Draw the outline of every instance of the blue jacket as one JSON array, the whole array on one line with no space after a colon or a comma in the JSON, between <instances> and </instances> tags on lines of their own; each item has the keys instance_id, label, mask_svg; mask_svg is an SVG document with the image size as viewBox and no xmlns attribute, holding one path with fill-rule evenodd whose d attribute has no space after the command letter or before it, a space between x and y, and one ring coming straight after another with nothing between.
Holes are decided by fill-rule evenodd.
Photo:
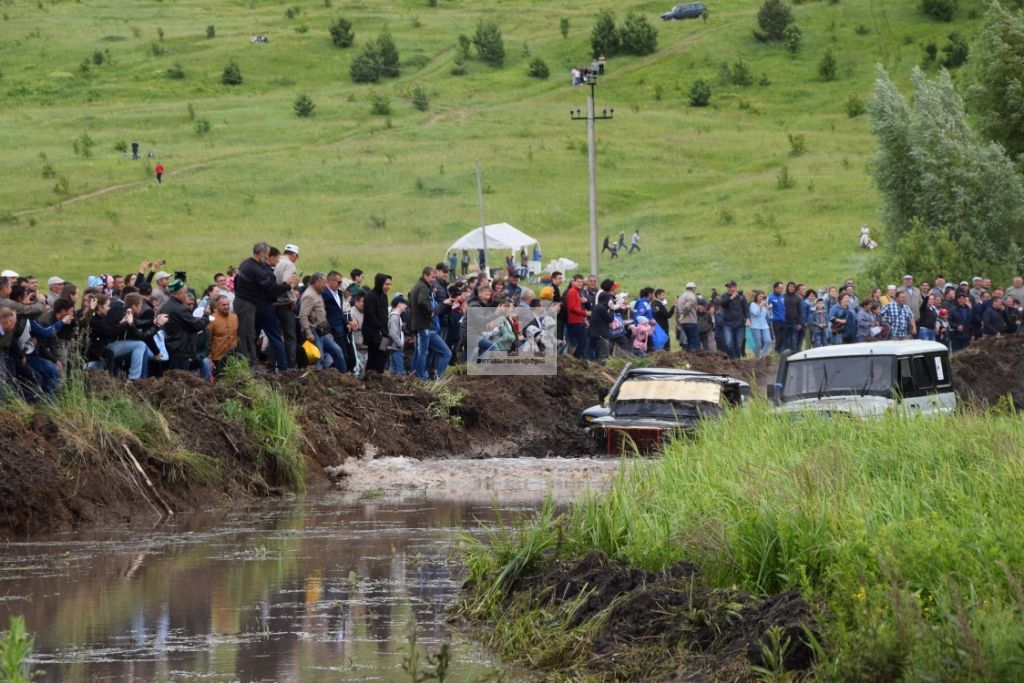
<instances>
[{"instance_id":1,"label":"blue jacket","mask_svg":"<svg viewBox=\"0 0 1024 683\"><path fill-rule=\"evenodd\" d=\"M773 291L768 296L768 301L771 306L771 318L772 322L783 323L785 322L785 299L784 294L778 294Z\"/></svg>"}]
</instances>

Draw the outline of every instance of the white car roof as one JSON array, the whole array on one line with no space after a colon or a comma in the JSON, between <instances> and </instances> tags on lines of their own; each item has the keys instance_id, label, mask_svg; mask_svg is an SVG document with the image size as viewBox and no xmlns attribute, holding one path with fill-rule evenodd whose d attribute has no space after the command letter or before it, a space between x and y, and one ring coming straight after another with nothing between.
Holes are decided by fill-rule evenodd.
<instances>
[{"instance_id":1,"label":"white car roof","mask_svg":"<svg viewBox=\"0 0 1024 683\"><path fill-rule=\"evenodd\" d=\"M902 356L927 353L948 352L947 346L937 342L914 340L884 341L824 346L793 354L788 358L788 362L838 357L869 356Z\"/></svg>"}]
</instances>

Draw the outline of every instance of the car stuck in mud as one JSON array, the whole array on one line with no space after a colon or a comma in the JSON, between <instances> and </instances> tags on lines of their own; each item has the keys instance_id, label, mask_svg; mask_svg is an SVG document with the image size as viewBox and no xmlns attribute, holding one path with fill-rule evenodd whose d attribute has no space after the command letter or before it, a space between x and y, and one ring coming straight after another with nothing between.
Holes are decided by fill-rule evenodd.
<instances>
[{"instance_id":1,"label":"car stuck in mud","mask_svg":"<svg viewBox=\"0 0 1024 683\"><path fill-rule=\"evenodd\" d=\"M633 368L627 365L609 390L600 391L600 403L582 412L579 425L591 434L602 453L616 454L635 448L639 453L654 451L675 434L695 431L701 420L717 418L727 406L742 406L749 398L752 390L747 382L728 376L675 368Z\"/></svg>"}]
</instances>

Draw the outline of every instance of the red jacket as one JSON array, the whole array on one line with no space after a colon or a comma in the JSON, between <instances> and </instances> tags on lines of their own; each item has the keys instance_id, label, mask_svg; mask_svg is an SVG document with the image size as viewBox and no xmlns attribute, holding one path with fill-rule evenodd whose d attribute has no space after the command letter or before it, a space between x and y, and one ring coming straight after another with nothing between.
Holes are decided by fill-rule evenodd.
<instances>
[{"instance_id":1,"label":"red jacket","mask_svg":"<svg viewBox=\"0 0 1024 683\"><path fill-rule=\"evenodd\" d=\"M564 297L563 305L566 307L567 315L567 324L583 324L586 320L586 314L583 306L579 288L571 285Z\"/></svg>"}]
</instances>

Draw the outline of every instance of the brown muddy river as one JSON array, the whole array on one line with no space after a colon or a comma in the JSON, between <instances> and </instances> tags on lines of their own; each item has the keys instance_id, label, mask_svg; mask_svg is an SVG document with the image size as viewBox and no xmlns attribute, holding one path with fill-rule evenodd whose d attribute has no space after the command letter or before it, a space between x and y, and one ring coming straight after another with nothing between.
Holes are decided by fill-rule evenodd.
<instances>
[{"instance_id":1,"label":"brown muddy river","mask_svg":"<svg viewBox=\"0 0 1024 683\"><path fill-rule=\"evenodd\" d=\"M464 533L480 536L499 519L537 509L548 491L563 502L590 487L602 489L618 465L608 460L403 461L396 459L370 462L352 480L353 490L296 500L263 502L210 512L183 515L157 526L134 525L95 529L0 545L0 630L6 628L9 614L22 614L35 638L33 666L45 681L410 681L402 663L410 654L413 629L421 656L449 641L452 655L448 681L517 680L517 673L503 670L488 652L446 624L446 611L456 597L464 575L454 553Z\"/></svg>"}]
</instances>

